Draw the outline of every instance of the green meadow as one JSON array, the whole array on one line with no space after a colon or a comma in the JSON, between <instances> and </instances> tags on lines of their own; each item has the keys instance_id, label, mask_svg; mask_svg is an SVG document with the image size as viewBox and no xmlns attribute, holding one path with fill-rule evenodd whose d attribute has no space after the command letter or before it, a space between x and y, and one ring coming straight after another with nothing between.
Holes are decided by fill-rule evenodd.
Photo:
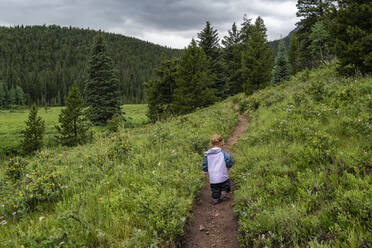
<instances>
[{"instance_id":1,"label":"green meadow","mask_svg":"<svg viewBox=\"0 0 372 248\"><path fill-rule=\"evenodd\" d=\"M5 155L19 152L19 148L18 146L22 138L22 131L25 127L25 122L28 117L29 109L25 108L26 109L4 110L0 110L0 157ZM40 108L38 113L45 121L46 130L45 131L44 144L47 146L54 146L55 142L54 137L56 133L55 125L58 125L58 117L62 107L49 107L48 109ZM129 104L122 106L122 109L125 113L126 122L124 123L125 127L136 127L141 126L147 123L148 119L146 115L147 108L147 104ZM106 129L101 127L95 127L94 130L98 131Z\"/></svg>"}]
</instances>

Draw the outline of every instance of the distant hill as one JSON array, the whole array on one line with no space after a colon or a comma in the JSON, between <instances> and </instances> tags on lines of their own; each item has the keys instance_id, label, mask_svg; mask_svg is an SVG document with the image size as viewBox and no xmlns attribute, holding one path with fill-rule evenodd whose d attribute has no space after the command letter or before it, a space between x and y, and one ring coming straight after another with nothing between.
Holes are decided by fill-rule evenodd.
<instances>
[{"instance_id":1,"label":"distant hill","mask_svg":"<svg viewBox=\"0 0 372 248\"><path fill-rule=\"evenodd\" d=\"M284 40L285 45L287 52L289 48L289 47L292 34L295 30L292 30L287 36L281 39L276 40L269 42L273 48L274 50L274 55L276 56L278 50L279 44L281 40Z\"/></svg>"},{"instance_id":2,"label":"distant hill","mask_svg":"<svg viewBox=\"0 0 372 248\"><path fill-rule=\"evenodd\" d=\"M86 79L86 71L92 43L98 32L93 30L68 27L62 27L55 25L47 26L28 26L0 27L0 80L4 81L8 88L19 86L24 90L29 102L46 103L55 105L64 104L63 99L72 83L76 80L81 90ZM154 70L160 62L162 53L169 57L177 57L181 55L182 50L172 49L133 38L111 33L103 33L107 46L109 54L113 60L119 80L124 103L134 103L143 102L144 97L143 90L143 82L149 80L153 75Z\"/></svg>"}]
</instances>

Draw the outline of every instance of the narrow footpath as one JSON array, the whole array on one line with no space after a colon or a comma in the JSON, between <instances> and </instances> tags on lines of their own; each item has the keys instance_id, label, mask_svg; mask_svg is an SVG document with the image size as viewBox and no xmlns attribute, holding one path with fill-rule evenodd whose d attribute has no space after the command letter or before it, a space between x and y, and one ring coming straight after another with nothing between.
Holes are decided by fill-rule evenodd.
<instances>
[{"instance_id":1,"label":"narrow footpath","mask_svg":"<svg viewBox=\"0 0 372 248\"><path fill-rule=\"evenodd\" d=\"M190 228L185 236L185 242L183 247L188 248L238 248L239 244L237 239L238 229L237 222L234 216L232 207L234 199L234 185L232 185L232 191L230 194L230 200L224 201L216 205L211 204L211 194L209 182L205 182L207 183L201 191L199 198L193 209L193 215L191 222ZM238 138L244 131L248 123L248 119L241 115L238 124L223 148L226 151L231 154L230 148L237 142Z\"/></svg>"}]
</instances>

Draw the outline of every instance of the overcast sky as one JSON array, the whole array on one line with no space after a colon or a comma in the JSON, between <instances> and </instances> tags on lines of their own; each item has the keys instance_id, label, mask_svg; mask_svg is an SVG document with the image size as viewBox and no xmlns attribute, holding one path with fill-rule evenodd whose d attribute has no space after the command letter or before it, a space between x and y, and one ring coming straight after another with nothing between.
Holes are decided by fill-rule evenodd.
<instances>
[{"instance_id":1,"label":"overcast sky","mask_svg":"<svg viewBox=\"0 0 372 248\"><path fill-rule=\"evenodd\" d=\"M12 26L17 25L44 25L57 24L63 26L69 26L96 29L101 29L106 31L135 37L155 43L175 48L183 48L188 45L192 38L204 27L207 20L218 30L221 39L228 32L233 22L240 24L245 13L248 18L262 17L268 30L268 40L274 40L286 35L294 28L297 21L296 14L296 0L0 0L0 25Z\"/></svg>"}]
</instances>

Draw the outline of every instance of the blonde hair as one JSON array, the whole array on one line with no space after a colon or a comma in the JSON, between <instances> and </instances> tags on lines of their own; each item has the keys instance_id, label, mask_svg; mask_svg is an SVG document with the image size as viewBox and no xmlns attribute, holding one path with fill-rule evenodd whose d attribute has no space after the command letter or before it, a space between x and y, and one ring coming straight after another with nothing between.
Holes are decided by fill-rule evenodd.
<instances>
[{"instance_id":1,"label":"blonde hair","mask_svg":"<svg viewBox=\"0 0 372 248\"><path fill-rule=\"evenodd\" d=\"M222 136L217 134L216 134L212 136L210 140L210 147L222 147L224 144L224 140Z\"/></svg>"}]
</instances>

